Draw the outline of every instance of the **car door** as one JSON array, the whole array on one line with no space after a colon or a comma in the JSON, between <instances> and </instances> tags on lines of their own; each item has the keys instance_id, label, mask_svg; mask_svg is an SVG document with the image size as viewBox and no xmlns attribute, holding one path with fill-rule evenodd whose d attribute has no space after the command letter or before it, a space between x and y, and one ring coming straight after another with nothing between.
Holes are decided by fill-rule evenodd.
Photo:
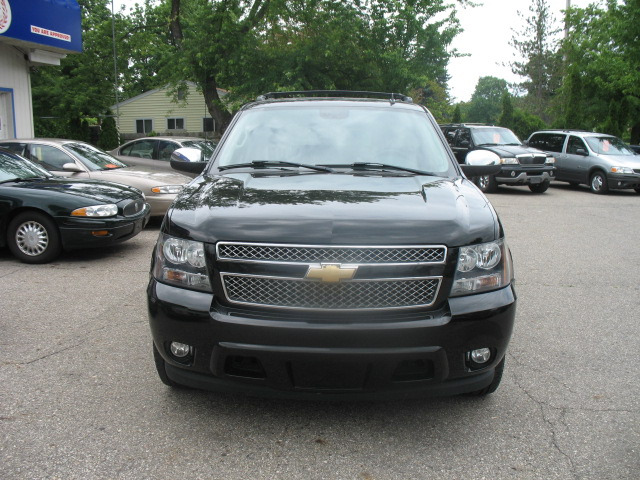
<instances>
[{"instance_id":1,"label":"car door","mask_svg":"<svg viewBox=\"0 0 640 480\"><path fill-rule=\"evenodd\" d=\"M141 139L129 143L121 147L118 151L117 157L128 165L146 167L152 169L157 167L157 161L153 159L156 154L158 145L158 140L150 139Z\"/></svg>"},{"instance_id":2,"label":"car door","mask_svg":"<svg viewBox=\"0 0 640 480\"><path fill-rule=\"evenodd\" d=\"M452 146L452 149L459 163L464 164L466 156L471 147L471 134L469 128L459 128L456 133Z\"/></svg>"},{"instance_id":3,"label":"car door","mask_svg":"<svg viewBox=\"0 0 640 480\"><path fill-rule=\"evenodd\" d=\"M566 153L563 159L563 169L566 173L567 180L569 181L583 183L588 183L589 163L589 151L586 145L582 139L574 135L570 135L566 145Z\"/></svg>"},{"instance_id":4,"label":"car door","mask_svg":"<svg viewBox=\"0 0 640 480\"><path fill-rule=\"evenodd\" d=\"M90 178L89 172L84 165L62 149L55 146L37 143L31 143L29 146L29 159L37 163L46 169L50 171L55 175L78 178ZM69 166L65 170L65 165Z\"/></svg>"}]
</instances>

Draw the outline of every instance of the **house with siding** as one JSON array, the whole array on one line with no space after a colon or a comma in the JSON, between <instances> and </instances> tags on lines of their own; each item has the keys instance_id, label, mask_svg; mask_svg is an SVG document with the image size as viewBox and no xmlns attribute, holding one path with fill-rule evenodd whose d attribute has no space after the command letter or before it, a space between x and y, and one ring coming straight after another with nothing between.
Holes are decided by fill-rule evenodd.
<instances>
[{"instance_id":1,"label":"house with siding","mask_svg":"<svg viewBox=\"0 0 640 480\"><path fill-rule=\"evenodd\" d=\"M215 129L214 120L208 112L203 95L193 82L186 82L186 89L178 92L177 100L172 94L170 85L160 88L148 91L112 106L111 109L116 118L119 131L124 141L152 134L184 136L212 137ZM218 94L221 98L228 93L218 88Z\"/></svg>"}]
</instances>

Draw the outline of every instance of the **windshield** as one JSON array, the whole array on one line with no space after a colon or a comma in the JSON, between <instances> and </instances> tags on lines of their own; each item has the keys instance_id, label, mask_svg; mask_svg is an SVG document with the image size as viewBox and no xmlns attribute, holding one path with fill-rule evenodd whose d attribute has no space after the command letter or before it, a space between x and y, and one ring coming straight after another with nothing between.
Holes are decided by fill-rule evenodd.
<instances>
[{"instance_id":1,"label":"windshield","mask_svg":"<svg viewBox=\"0 0 640 480\"><path fill-rule=\"evenodd\" d=\"M521 145L520 141L514 133L509 129L497 127L493 127L489 128L479 128L471 129L474 144L477 146L485 144L498 145Z\"/></svg>"},{"instance_id":2,"label":"windshield","mask_svg":"<svg viewBox=\"0 0 640 480\"><path fill-rule=\"evenodd\" d=\"M114 157L90 145L81 143L68 143L63 145L64 149L72 153L81 160L82 163L90 170L95 171L112 169L126 167L127 165L118 160Z\"/></svg>"},{"instance_id":3,"label":"windshield","mask_svg":"<svg viewBox=\"0 0 640 480\"><path fill-rule=\"evenodd\" d=\"M609 155L634 155L634 152L620 139L616 137L605 136L601 137L586 137L585 139L592 151L598 154Z\"/></svg>"},{"instance_id":4,"label":"windshield","mask_svg":"<svg viewBox=\"0 0 640 480\"><path fill-rule=\"evenodd\" d=\"M368 106L339 103L330 106L309 102L305 104L268 106L243 112L223 145L219 146L218 166L223 167L256 161L283 161L314 165L351 165L355 163L378 163L437 173L443 175L455 174L444 146L424 111L410 110L401 106Z\"/></svg>"},{"instance_id":5,"label":"windshield","mask_svg":"<svg viewBox=\"0 0 640 480\"><path fill-rule=\"evenodd\" d=\"M21 180L37 178L47 178L51 176L46 170L27 160L12 156L0 151L0 182L15 180Z\"/></svg>"},{"instance_id":6,"label":"windshield","mask_svg":"<svg viewBox=\"0 0 640 480\"><path fill-rule=\"evenodd\" d=\"M216 144L210 141L194 140L188 140L182 142L183 147L197 148L203 152L203 159L209 159L213 153L216 147Z\"/></svg>"}]
</instances>

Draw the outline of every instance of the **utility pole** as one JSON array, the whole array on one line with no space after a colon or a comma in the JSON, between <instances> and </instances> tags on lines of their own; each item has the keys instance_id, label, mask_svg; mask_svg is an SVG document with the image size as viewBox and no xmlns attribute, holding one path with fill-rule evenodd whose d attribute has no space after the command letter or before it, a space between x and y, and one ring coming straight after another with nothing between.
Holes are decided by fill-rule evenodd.
<instances>
[{"instance_id":1,"label":"utility pole","mask_svg":"<svg viewBox=\"0 0 640 480\"><path fill-rule=\"evenodd\" d=\"M115 37L115 31L114 8L114 4L113 0L111 0L112 20L112 39L113 45L114 67L114 87L116 107L116 126L118 134L120 134L119 125L119 109L118 102L119 104L118 87L118 82L117 59L117 53Z\"/></svg>"}]
</instances>

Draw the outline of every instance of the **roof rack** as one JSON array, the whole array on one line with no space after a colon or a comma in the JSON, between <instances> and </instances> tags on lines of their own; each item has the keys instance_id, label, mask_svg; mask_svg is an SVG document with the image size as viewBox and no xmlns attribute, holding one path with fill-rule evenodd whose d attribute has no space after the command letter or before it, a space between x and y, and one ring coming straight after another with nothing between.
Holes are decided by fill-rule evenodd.
<instances>
[{"instance_id":1,"label":"roof rack","mask_svg":"<svg viewBox=\"0 0 640 480\"><path fill-rule=\"evenodd\" d=\"M262 101L272 99L302 97L346 97L373 98L388 99L392 102L400 102L413 103L412 98L403 94L395 93L374 92L364 91L334 90L310 90L308 91L269 92L257 97L256 101Z\"/></svg>"}]
</instances>

